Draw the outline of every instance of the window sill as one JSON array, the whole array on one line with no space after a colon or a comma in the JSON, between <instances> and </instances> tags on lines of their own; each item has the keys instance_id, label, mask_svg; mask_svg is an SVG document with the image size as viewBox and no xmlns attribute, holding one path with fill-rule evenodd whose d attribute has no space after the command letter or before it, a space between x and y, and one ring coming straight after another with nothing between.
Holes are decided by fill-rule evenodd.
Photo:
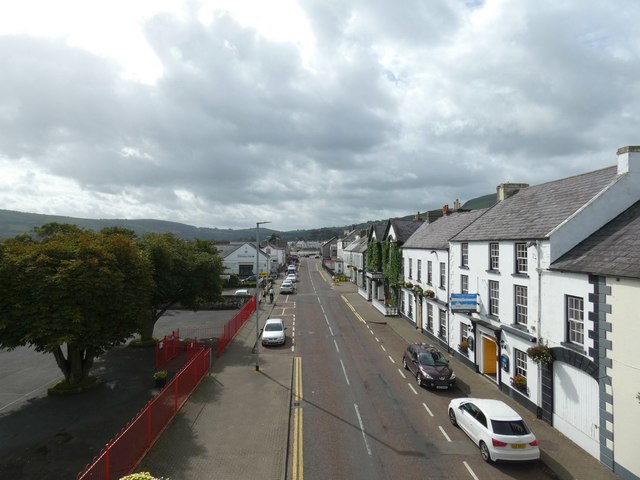
<instances>
[{"instance_id":1,"label":"window sill","mask_svg":"<svg viewBox=\"0 0 640 480\"><path fill-rule=\"evenodd\" d=\"M485 270L486 273L496 275L500 275L500 271L498 270L486 269L488 270Z\"/></svg>"},{"instance_id":2,"label":"window sill","mask_svg":"<svg viewBox=\"0 0 640 480\"><path fill-rule=\"evenodd\" d=\"M528 273L514 272L512 275L512 277L517 278L530 278L529 274Z\"/></svg>"}]
</instances>

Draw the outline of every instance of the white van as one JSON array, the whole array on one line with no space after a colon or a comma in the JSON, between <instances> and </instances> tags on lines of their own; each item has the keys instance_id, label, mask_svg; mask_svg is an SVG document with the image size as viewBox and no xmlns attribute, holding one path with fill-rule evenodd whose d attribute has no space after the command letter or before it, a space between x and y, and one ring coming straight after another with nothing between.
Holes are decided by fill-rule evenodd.
<instances>
[{"instance_id":1,"label":"white van","mask_svg":"<svg viewBox=\"0 0 640 480\"><path fill-rule=\"evenodd\" d=\"M296 273L297 270L295 265L289 265L287 269L287 274L292 273Z\"/></svg>"}]
</instances>

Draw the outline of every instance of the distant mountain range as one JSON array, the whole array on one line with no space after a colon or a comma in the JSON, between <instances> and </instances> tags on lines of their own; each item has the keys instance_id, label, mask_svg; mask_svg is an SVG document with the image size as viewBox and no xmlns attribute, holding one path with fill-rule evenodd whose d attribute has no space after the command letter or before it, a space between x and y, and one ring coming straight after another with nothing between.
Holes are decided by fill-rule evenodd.
<instances>
[{"instance_id":1,"label":"distant mountain range","mask_svg":"<svg viewBox=\"0 0 640 480\"><path fill-rule=\"evenodd\" d=\"M32 231L34 227L38 227L51 222L74 224L82 228L98 231L106 227L120 226L132 229L138 236L148 232L165 233L173 233L181 238L211 240L222 242L237 241L255 241L255 228L232 230L234 229L203 228L175 222L149 219L126 220L122 219L87 219L62 216L29 213L0 209L0 239L11 238L22 233ZM347 230L354 228L364 229L371 225L385 220L379 220L353 225L281 232L265 228L260 229L260 235L262 239L267 238L274 234L278 235L282 241L321 241L340 236ZM489 207L495 203L496 195L492 194L467 201L461 208L472 210ZM416 215L408 215L402 218L410 219Z\"/></svg>"}]
</instances>

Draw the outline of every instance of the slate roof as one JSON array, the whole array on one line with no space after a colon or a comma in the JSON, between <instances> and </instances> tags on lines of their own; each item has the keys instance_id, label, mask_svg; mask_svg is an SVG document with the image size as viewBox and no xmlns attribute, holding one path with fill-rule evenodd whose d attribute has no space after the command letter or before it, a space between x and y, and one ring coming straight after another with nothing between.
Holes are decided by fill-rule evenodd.
<instances>
[{"instance_id":1,"label":"slate roof","mask_svg":"<svg viewBox=\"0 0 640 480\"><path fill-rule=\"evenodd\" d=\"M402 244L425 222L417 220L406 220L393 218L389 220L391 227L392 225L396 234L398 243Z\"/></svg>"},{"instance_id":2,"label":"slate roof","mask_svg":"<svg viewBox=\"0 0 640 480\"><path fill-rule=\"evenodd\" d=\"M407 240L403 245L403 248L427 249L449 249L449 240L487 211L487 209L481 209L468 212L455 212L440 218L431 223L423 223Z\"/></svg>"},{"instance_id":3,"label":"slate roof","mask_svg":"<svg viewBox=\"0 0 640 480\"><path fill-rule=\"evenodd\" d=\"M543 239L548 237L552 230L568 218L599 193L616 178L617 167L613 166L592 172L524 188L513 195L490 208L480 219L470 225L451 240L456 241L519 240L526 239Z\"/></svg>"},{"instance_id":4,"label":"slate roof","mask_svg":"<svg viewBox=\"0 0 640 480\"><path fill-rule=\"evenodd\" d=\"M233 244L216 244L215 246L218 250L221 258L225 258L246 243L235 243ZM250 242L245 242L248 243ZM255 244L254 247L255 249Z\"/></svg>"},{"instance_id":5,"label":"slate roof","mask_svg":"<svg viewBox=\"0 0 640 480\"><path fill-rule=\"evenodd\" d=\"M551 265L550 269L601 275L615 276L640 279L640 202L638 202L576 246Z\"/></svg>"},{"instance_id":6,"label":"slate roof","mask_svg":"<svg viewBox=\"0 0 640 480\"><path fill-rule=\"evenodd\" d=\"M356 240L346 247L345 250L354 252L359 253L363 253L367 251L368 243L368 238L366 237L361 237L360 239Z\"/></svg>"}]
</instances>

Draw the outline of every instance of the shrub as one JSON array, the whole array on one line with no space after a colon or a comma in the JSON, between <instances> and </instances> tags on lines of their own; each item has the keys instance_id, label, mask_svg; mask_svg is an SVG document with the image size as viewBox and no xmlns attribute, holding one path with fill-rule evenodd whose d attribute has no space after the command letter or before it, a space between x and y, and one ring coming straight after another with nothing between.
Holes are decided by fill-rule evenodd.
<instances>
[{"instance_id":1,"label":"shrub","mask_svg":"<svg viewBox=\"0 0 640 480\"><path fill-rule=\"evenodd\" d=\"M554 359L551 350L548 346L544 345L535 345L537 346L531 347L527 350L527 355L537 364L546 366L551 364Z\"/></svg>"}]
</instances>

